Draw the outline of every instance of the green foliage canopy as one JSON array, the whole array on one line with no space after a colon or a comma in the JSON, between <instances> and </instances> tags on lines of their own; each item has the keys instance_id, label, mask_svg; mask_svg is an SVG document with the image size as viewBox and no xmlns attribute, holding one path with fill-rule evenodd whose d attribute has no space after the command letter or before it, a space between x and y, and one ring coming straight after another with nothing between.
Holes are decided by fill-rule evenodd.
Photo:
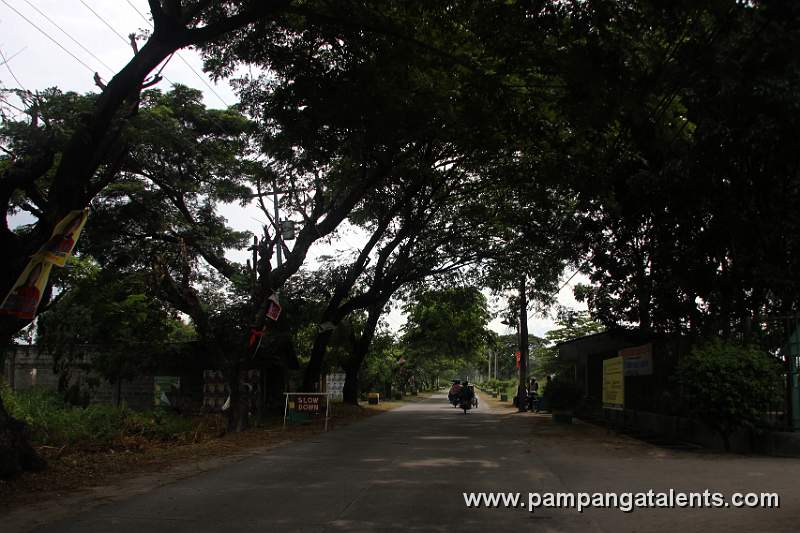
<instances>
[{"instance_id":1,"label":"green foliage canopy","mask_svg":"<svg viewBox=\"0 0 800 533\"><path fill-rule=\"evenodd\" d=\"M714 339L696 347L686 356L680 359L676 372L676 378L685 395L683 403L690 413L718 432L723 439L726 449L730 449L730 436L740 427L755 427L759 425L768 407L772 405L780 388L780 366L778 361L762 351L752 346L742 346Z\"/></svg>"}]
</instances>

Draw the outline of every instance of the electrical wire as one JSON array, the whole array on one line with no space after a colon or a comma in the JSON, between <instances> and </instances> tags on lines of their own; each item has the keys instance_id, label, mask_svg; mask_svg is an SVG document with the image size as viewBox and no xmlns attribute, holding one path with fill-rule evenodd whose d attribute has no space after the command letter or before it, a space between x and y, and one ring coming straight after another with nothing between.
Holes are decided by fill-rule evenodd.
<instances>
[{"instance_id":1,"label":"electrical wire","mask_svg":"<svg viewBox=\"0 0 800 533\"><path fill-rule=\"evenodd\" d=\"M130 40L121 34L112 26L88 4L83 0L79 1L90 11L106 26L122 40L126 45L130 45Z\"/></svg>"},{"instance_id":2,"label":"electrical wire","mask_svg":"<svg viewBox=\"0 0 800 533\"><path fill-rule=\"evenodd\" d=\"M10 4L9 4L7 0L0 0L4 4L27 22L60 48L93 74L95 73L95 70L78 57L40 27L19 11Z\"/></svg>"},{"instance_id":3,"label":"electrical wire","mask_svg":"<svg viewBox=\"0 0 800 533\"><path fill-rule=\"evenodd\" d=\"M229 108L230 106L219 94L210 83L203 78L191 65L180 53L177 53L178 58L185 64L204 85L224 104L226 108Z\"/></svg>"},{"instance_id":4,"label":"electrical wire","mask_svg":"<svg viewBox=\"0 0 800 533\"><path fill-rule=\"evenodd\" d=\"M113 74L116 71L101 59L64 29L44 12L29 0L24 1L29 5L38 13L77 45L85 52L97 61Z\"/></svg>"},{"instance_id":5,"label":"electrical wire","mask_svg":"<svg viewBox=\"0 0 800 533\"><path fill-rule=\"evenodd\" d=\"M6 100L0 100L2 104L12 108L19 112L23 114L25 114L28 112L11 103Z\"/></svg>"},{"instance_id":6,"label":"electrical wire","mask_svg":"<svg viewBox=\"0 0 800 533\"><path fill-rule=\"evenodd\" d=\"M2 62L4 63L0 63L0 66L4 65L8 62L9 62L13 59L19 55L26 49L27 49L27 46L22 48L22 49L8 57Z\"/></svg>"},{"instance_id":7,"label":"electrical wire","mask_svg":"<svg viewBox=\"0 0 800 533\"><path fill-rule=\"evenodd\" d=\"M4 54L0 48L0 57L3 61L3 65L5 65L8 71L14 80L20 88L24 91L29 93L29 92L17 77L11 68L9 61L10 61L10 58L6 58L5 54Z\"/></svg>"},{"instance_id":8,"label":"electrical wire","mask_svg":"<svg viewBox=\"0 0 800 533\"><path fill-rule=\"evenodd\" d=\"M0 1L22 18L65 52L81 65L92 73L96 73L96 71L44 30L11 5L5 0ZM112 74L116 72L70 34L60 25L29 1L25 0L29 5L82 49L108 69ZM80 0L83 5L99 20L123 41L126 45L130 45L130 41L121 34L102 16L88 4L84 0ZM180 54L179 57L187 66L226 107L230 107L227 103L214 89ZM8 60L3 56L4 63L17 83L22 89L27 91L16 77L8 64ZM134 9L144 21L153 26L150 22L130 1L126 0L130 7ZM160 76L174 54L171 54L162 65L155 76ZM211 120L224 132L234 137L236 136L216 120ZM177 85L164 75L163 77L173 88ZM5 102L9 106L21 112L25 112L11 103Z\"/></svg>"},{"instance_id":9,"label":"electrical wire","mask_svg":"<svg viewBox=\"0 0 800 533\"><path fill-rule=\"evenodd\" d=\"M127 45L132 44L119 32L101 15L83 0L80 0L83 5L93 13L96 18L97 18L122 40ZM154 77L161 76L174 88L177 85L169 79L166 75L162 75L162 72L172 58L178 52L173 52L162 65ZM237 137L228 130L218 121L212 118L211 122L219 127L221 131L233 137ZM129 1L127 1L128 5L134 9L148 24L152 25L136 7ZM205 82L199 74L196 71L195 73L201 80ZM191 65L187 64L191 70Z\"/></svg>"},{"instance_id":10,"label":"electrical wire","mask_svg":"<svg viewBox=\"0 0 800 533\"><path fill-rule=\"evenodd\" d=\"M224 104L226 108L231 107L226 101L204 77L200 75L184 57L179 53L177 53L178 58L183 62L204 85ZM153 28L153 24L130 0L126 0L129 6L149 25ZM165 79L169 80L165 76Z\"/></svg>"},{"instance_id":11,"label":"electrical wire","mask_svg":"<svg viewBox=\"0 0 800 533\"><path fill-rule=\"evenodd\" d=\"M152 22L148 19L145 16L131 1L132 0L126 0L126 1L131 8L138 13L141 18L148 24L152 27Z\"/></svg>"},{"instance_id":12,"label":"electrical wire","mask_svg":"<svg viewBox=\"0 0 800 533\"><path fill-rule=\"evenodd\" d=\"M575 270L572 274L559 288L555 293L555 295L556 295L561 292L580 271L582 268L588 264L588 260L587 260Z\"/></svg>"}]
</instances>

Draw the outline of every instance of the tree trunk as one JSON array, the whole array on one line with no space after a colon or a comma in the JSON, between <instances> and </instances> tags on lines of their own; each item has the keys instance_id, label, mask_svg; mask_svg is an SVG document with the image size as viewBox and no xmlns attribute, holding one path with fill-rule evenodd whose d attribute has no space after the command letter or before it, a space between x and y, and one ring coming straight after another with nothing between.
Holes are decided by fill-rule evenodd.
<instances>
[{"instance_id":1,"label":"tree trunk","mask_svg":"<svg viewBox=\"0 0 800 533\"><path fill-rule=\"evenodd\" d=\"M25 423L12 417L5 407L2 396L0 394L0 479L8 479L24 471L42 470L46 465L45 461L39 456L32 446L30 440L30 433ZM1 347L11 347L11 335L3 335ZM0 364L4 358L0 353Z\"/></svg>"},{"instance_id":2,"label":"tree trunk","mask_svg":"<svg viewBox=\"0 0 800 533\"><path fill-rule=\"evenodd\" d=\"M526 279L524 275L520 281L520 286L519 290L520 302L519 316L520 323L519 330L520 334L519 339L520 363L519 371L518 400L518 407L519 411L526 411L526 402L523 397L523 393L526 389L528 372L527 366L528 360L528 350L529 344L528 339L527 306Z\"/></svg>"},{"instance_id":3,"label":"tree trunk","mask_svg":"<svg viewBox=\"0 0 800 533\"><path fill-rule=\"evenodd\" d=\"M0 396L0 479L9 479L24 471L40 470L47 466L45 462L31 446L29 431L25 423L14 418L8 413Z\"/></svg>"},{"instance_id":4,"label":"tree trunk","mask_svg":"<svg viewBox=\"0 0 800 533\"><path fill-rule=\"evenodd\" d=\"M303 388L303 392L313 392L320 378L321 371L328 345L332 336L333 330L325 330L319 332L315 339L310 358L304 375Z\"/></svg>"},{"instance_id":5,"label":"tree trunk","mask_svg":"<svg viewBox=\"0 0 800 533\"><path fill-rule=\"evenodd\" d=\"M92 181L99 167L108 161L109 155L119 143L120 128L114 127L114 122L127 102L138 96L143 80L160 63L176 49L176 44L161 42L151 38L131 61L110 80L98 99L92 114L87 116L76 128L61 156L52 179L52 190L49 196L49 205L30 236L22 238L9 232L2 232L0 240L6 253L0 273L0 299L10 290L30 256L49 238L52 229L67 212L77 209L83 209L98 191ZM22 320L15 317L5 316L0 318L0 328L3 334L15 333L29 324L31 320Z\"/></svg>"},{"instance_id":6,"label":"tree trunk","mask_svg":"<svg viewBox=\"0 0 800 533\"><path fill-rule=\"evenodd\" d=\"M358 377L360 366L349 365L345 365L344 369L346 377L343 392L343 402L354 405L358 405L359 382Z\"/></svg>"},{"instance_id":7,"label":"tree trunk","mask_svg":"<svg viewBox=\"0 0 800 533\"><path fill-rule=\"evenodd\" d=\"M350 360L344 365L346 377L343 393L343 398L346 403L358 404L358 376L360 369L363 364L376 331L379 320L386 302L384 299L379 302L369 307L367 320L361 335L354 344Z\"/></svg>"}]
</instances>

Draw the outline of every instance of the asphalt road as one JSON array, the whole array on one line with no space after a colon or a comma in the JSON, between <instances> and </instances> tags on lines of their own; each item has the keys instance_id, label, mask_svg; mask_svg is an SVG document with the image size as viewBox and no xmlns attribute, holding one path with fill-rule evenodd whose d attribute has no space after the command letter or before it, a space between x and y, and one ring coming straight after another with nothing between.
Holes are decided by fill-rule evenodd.
<instances>
[{"instance_id":1,"label":"asphalt road","mask_svg":"<svg viewBox=\"0 0 800 533\"><path fill-rule=\"evenodd\" d=\"M491 411L484 405L466 415L448 405L443 394L328 433L174 483L123 501L100 506L36 530L40 532L131 533L322 531L671 531L800 531L799 460L675 452L621 438L584 423L566 427L554 426L546 416L518 415L502 410ZM463 493L482 491L522 493L525 507L529 492L602 490L635 491L653 488L700 491L775 490L781 495L781 509L679 509L637 510L628 514L617 510L540 509L532 513L525 508L466 508Z\"/></svg>"}]
</instances>

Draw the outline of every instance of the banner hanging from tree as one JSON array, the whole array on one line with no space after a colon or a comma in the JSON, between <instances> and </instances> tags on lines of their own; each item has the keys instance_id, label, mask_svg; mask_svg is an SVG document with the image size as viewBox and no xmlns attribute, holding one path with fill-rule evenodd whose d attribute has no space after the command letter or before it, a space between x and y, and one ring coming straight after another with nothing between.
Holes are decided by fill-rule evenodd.
<instances>
[{"instance_id":1,"label":"banner hanging from tree","mask_svg":"<svg viewBox=\"0 0 800 533\"><path fill-rule=\"evenodd\" d=\"M0 306L0 315L11 316L28 320L33 319L46 287L52 267L52 264L35 255L29 262Z\"/></svg>"},{"instance_id":2,"label":"banner hanging from tree","mask_svg":"<svg viewBox=\"0 0 800 533\"><path fill-rule=\"evenodd\" d=\"M281 313L282 309L281 305L279 304L278 299L276 294L272 294L269 298L269 305L267 311L267 317L274 321L277 321Z\"/></svg>"},{"instance_id":3,"label":"banner hanging from tree","mask_svg":"<svg viewBox=\"0 0 800 533\"><path fill-rule=\"evenodd\" d=\"M55 227L50 239L42 247L36 255L41 257L46 261L60 267L64 266L68 257L72 252L85 224L88 217L88 209L70 211Z\"/></svg>"}]
</instances>

